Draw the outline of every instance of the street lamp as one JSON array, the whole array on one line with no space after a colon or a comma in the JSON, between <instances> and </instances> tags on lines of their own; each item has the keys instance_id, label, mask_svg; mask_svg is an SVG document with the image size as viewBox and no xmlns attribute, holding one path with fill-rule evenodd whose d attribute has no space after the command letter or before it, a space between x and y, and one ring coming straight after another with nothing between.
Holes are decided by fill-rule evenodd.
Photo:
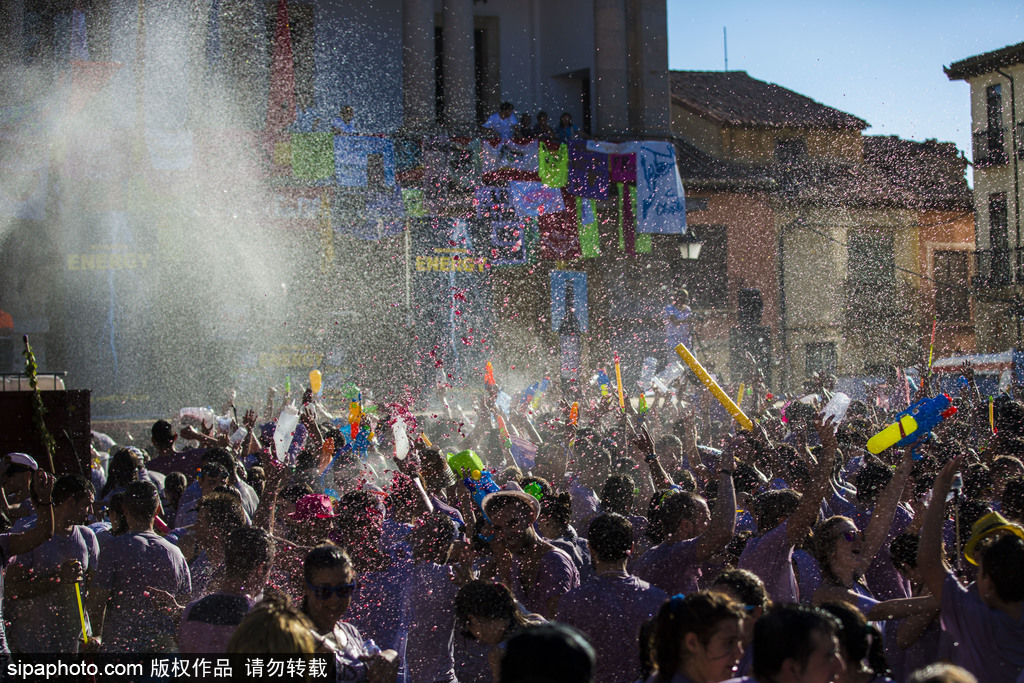
<instances>
[{"instance_id":1,"label":"street lamp","mask_svg":"<svg viewBox=\"0 0 1024 683\"><path fill-rule=\"evenodd\" d=\"M698 260L702 249L703 243L696 234L693 228L691 228L681 236L680 252L683 259L690 260Z\"/></svg>"}]
</instances>

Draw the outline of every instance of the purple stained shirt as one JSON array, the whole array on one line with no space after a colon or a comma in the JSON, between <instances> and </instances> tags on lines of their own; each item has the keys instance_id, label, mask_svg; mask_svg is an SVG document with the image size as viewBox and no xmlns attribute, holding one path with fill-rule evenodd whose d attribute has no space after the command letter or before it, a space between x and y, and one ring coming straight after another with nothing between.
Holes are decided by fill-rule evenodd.
<instances>
[{"instance_id":1,"label":"purple stained shirt","mask_svg":"<svg viewBox=\"0 0 1024 683\"><path fill-rule=\"evenodd\" d=\"M699 537L673 543L663 543L647 551L637 562L634 573L640 578L663 590L669 595L683 594L687 595L698 591L698 582L701 577L701 569L697 557L697 544Z\"/></svg>"},{"instance_id":2,"label":"purple stained shirt","mask_svg":"<svg viewBox=\"0 0 1024 683\"><path fill-rule=\"evenodd\" d=\"M885 622L883 634L885 656L894 676L898 680L903 681L913 672L939 659L939 652L941 631L938 619L934 619L928 626L919 638L906 649L900 649L897 643L898 630L905 620L890 620Z\"/></svg>"},{"instance_id":3,"label":"purple stained shirt","mask_svg":"<svg viewBox=\"0 0 1024 683\"><path fill-rule=\"evenodd\" d=\"M517 598L531 611L548 618L552 616L547 608L551 599L560 597L580 585L580 575L570 556L561 549L554 548L541 557L538 566L536 577L531 586L522 581L519 557L514 557L513 570L513 584L518 590L514 589Z\"/></svg>"},{"instance_id":4,"label":"purple stained shirt","mask_svg":"<svg viewBox=\"0 0 1024 683\"><path fill-rule=\"evenodd\" d=\"M398 653L402 671L404 669L409 623L410 598L412 587L413 565L410 552L405 544L398 544L388 549L391 560L388 567L382 571L361 573L358 579L359 587L345 616L347 621L357 628L365 638L373 639L381 649L393 649Z\"/></svg>"},{"instance_id":5,"label":"purple stained shirt","mask_svg":"<svg viewBox=\"0 0 1024 683\"><path fill-rule=\"evenodd\" d=\"M905 531L913 520L913 514L900 504L896 509L890 529L878 553L865 573L865 580L873 595L882 600L911 597L911 585L899 572L892 563L889 546L896 537ZM860 529L867 529L866 522L863 527L858 519L857 524Z\"/></svg>"},{"instance_id":6,"label":"purple stained shirt","mask_svg":"<svg viewBox=\"0 0 1024 683\"><path fill-rule=\"evenodd\" d=\"M597 655L594 683L614 683L637 680L640 673L639 649L625 644L638 642L641 625L656 614L660 606L668 597L665 592L634 576L621 572L605 572L595 576L591 581L565 594L558 603L557 620L575 627L584 633Z\"/></svg>"},{"instance_id":7,"label":"purple stained shirt","mask_svg":"<svg viewBox=\"0 0 1024 683\"><path fill-rule=\"evenodd\" d=\"M799 601L799 593L792 561L793 548L788 539L788 520L759 538L751 538L746 545L739 559L738 568L748 570L759 576L764 583L769 596L774 603L795 603Z\"/></svg>"},{"instance_id":8,"label":"purple stained shirt","mask_svg":"<svg viewBox=\"0 0 1024 683\"><path fill-rule=\"evenodd\" d=\"M793 552L793 566L797 576L798 592L801 604L813 605L813 595L822 582L822 577L820 567L817 562L808 551L800 549Z\"/></svg>"},{"instance_id":9,"label":"purple stained shirt","mask_svg":"<svg viewBox=\"0 0 1024 683\"><path fill-rule=\"evenodd\" d=\"M191 594L191 577L184 557L178 548L153 532L136 532L113 537L100 554L97 573L94 580L95 587L109 592L104 624L102 652L169 652L174 646L175 625L172 619L161 612L148 594L148 586L164 590L179 598Z\"/></svg>"},{"instance_id":10,"label":"purple stained shirt","mask_svg":"<svg viewBox=\"0 0 1024 683\"><path fill-rule=\"evenodd\" d=\"M32 597L22 597L10 606L8 639L16 651L38 653L77 653L82 639L82 627L78 609L76 592L73 584L63 584L45 593ZM62 563L74 559L79 560L86 575L96 571L99 555L99 546L94 532L86 526L74 526L69 534L58 533L31 551L18 556L14 561L40 578L59 574ZM90 634L88 615L86 615L86 626ZM83 596L87 587L83 584Z\"/></svg>"},{"instance_id":11,"label":"purple stained shirt","mask_svg":"<svg viewBox=\"0 0 1024 683\"><path fill-rule=\"evenodd\" d=\"M454 583L452 570L448 566L431 563L422 563L414 566L412 573L412 589L410 595L410 621L406 657L409 674L412 681L424 681L430 683L455 683L453 640L455 623L454 602L459 587Z\"/></svg>"},{"instance_id":12,"label":"purple stained shirt","mask_svg":"<svg viewBox=\"0 0 1024 683\"><path fill-rule=\"evenodd\" d=\"M940 615L942 628L955 644L951 652L952 662L968 670L985 683L1015 683L1024 667L1024 616L1015 620L1001 610L988 607L975 592L962 587L952 574L947 574L942 591L941 611Z\"/></svg>"}]
</instances>

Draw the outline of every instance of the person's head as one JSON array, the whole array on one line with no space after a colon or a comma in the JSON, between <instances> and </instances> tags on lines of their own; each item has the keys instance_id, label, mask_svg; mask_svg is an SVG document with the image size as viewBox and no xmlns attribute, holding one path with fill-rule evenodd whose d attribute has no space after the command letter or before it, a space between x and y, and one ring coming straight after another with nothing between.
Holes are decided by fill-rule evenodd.
<instances>
[{"instance_id":1,"label":"person's head","mask_svg":"<svg viewBox=\"0 0 1024 683\"><path fill-rule=\"evenodd\" d=\"M633 549L633 526L629 519L620 514L612 512L606 512L595 517L590 521L587 532L587 540L591 553L592 558L595 563L621 563L628 559Z\"/></svg>"},{"instance_id":2,"label":"person's head","mask_svg":"<svg viewBox=\"0 0 1024 683\"><path fill-rule=\"evenodd\" d=\"M542 536L552 539L561 537L566 531L571 518L572 506L572 499L570 493L562 493L555 495L546 495L540 503L541 508L537 523L538 530Z\"/></svg>"},{"instance_id":3,"label":"person's head","mask_svg":"<svg viewBox=\"0 0 1024 683\"><path fill-rule=\"evenodd\" d=\"M978 594L989 607L1003 607L1024 602L1024 540L1012 533L1000 533L983 539L977 545L974 554L978 561L979 569L977 582Z\"/></svg>"},{"instance_id":4,"label":"person's head","mask_svg":"<svg viewBox=\"0 0 1024 683\"><path fill-rule=\"evenodd\" d=\"M941 662L937 662L926 666L912 673L905 683L978 683L975 676L963 668L953 664Z\"/></svg>"},{"instance_id":5,"label":"person's head","mask_svg":"<svg viewBox=\"0 0 1024 683\"><path fill-rule=\"evenodd\" d=\"M21 500L29 496L33 474L38 468L36 460L26 453L15 452L7 454L4 459L4 465L2 478L0 478L5 492L9 495L13 495Z\"/></svg>"},{"instance_id":6,"label":"person's head","mask_svg":"<svg viewBox=\"0 0 1024 683\"><path fill-rule=\"evenodd\" d=\"M226 576L243 581L253 594L259 593L269 577L274 551L273 539L266 531L258 527L249 527L243 526L234 529L226 536L224 559Z\"/></svg>"},{"instance_id":7,"label":"person's head","mask_svg":"<svg viewBox=\"0 0 1024 683\"><path fill-rule=\"evenodd\" d=\"M549 121L549 116L546 111L540 110L536 116L537 124L542 126L544 125L548 125Z\"/></svg>"},{"instance_id":8,"label":"person's head","mask_svg":"<svg viewBox=\"0 0 1024 683\"><path fill-rule=\"evenodd\" d=\"M313 494L312 488L307 484L303 483L287 485L280 491L277 498L276 513L276 519L286 520L290 514L294 512L298 501L304 496Z\"/></svg>"},{"instance_id":9,"label":"person's head","mask_svg":"<svg viewBox=\"0 0 1024 683\"><path fill-rule=\"evenodd\" d=\"M1024 436L1024 405L1005 396L995 398L993 413L993 422L997 433L1002 436L1013 436L1017 437Z\"/></svg>"},{"instance_id":10,"label":"person's head","mask_svg":"<svg viewBox=\"0 0 1024 683\"><path fill-rule=\"evenodd\" d=\"M116 486L126 486L137 478L138 469L142 463L136 448L130 447L125 448L119 448L112 453L108 466L108 482L105 488Z\"/></svg>"},{"instance_id":11,"label":"person's head","mask_svg":"<svg viewBox=\"0 0 1024 683\"><path fill-rule=\"evenodd\" d=\"M489 495L483 501L483 509L491 524L495 540L501 543L509 552L515 553L523 549L529 541L540 510L540 504L531 496L523 492L513 491L500 491Z\"/></svg>"},{"instance_id":12,"label":"person's head","mask_svg":"<svg viewBox=\"0 0 1024 683\"><path fill-rule=\"evenodd\" d=\"M158 420L152 425L151 432L151 441L158 451L165 451L171 449L177 436L173 429L171 423L165 420Z\"/></svg>"},{"instance_id":13,"label":"person's head","mask_svg":"<svg viewBox=\"0 0 1024 683\"><path fill-rule=\"evenodd\" d=\"M447 564L453 546L458 537L458 529L453 519L441 511L434 511L425 516L421 523L405 537L412 550L413 558L418 562L431 562L437 564Z\"/></svg>"},{"instance_id":14,"label":"person's head","mask_svg":"<svg viewBox=\"0 0 1024 683\"><path fill-rule=\"evenodd\" d=\"M565 448L555 443L548 442L540 445L535 457L535 465L532 470L533 474L546 480L557 486L564 482L567 465L567 456Z\"/></svg>"},{"instance_id":15,"label":"person's head","mask_svg":"<svg viewBox=\"0 0 1024 683\"><path fill-rule=\"evenodd\" d=\"M134 531L151 529L160 502L158 490L151 481L135 481L128 484L125 490L124 503L124 511L129 528Z\"/></svg>"},{"instance_id":16,"label":"person's head","mask_svg":"<svg viewBox=\"0 0 1024 683\"><path fill-rule=\"evenodd\" d=\"M253 466L248 471L246 480L256 493L258 497L262 496L264 492L266 481L266 475L262 466Z\"/></svg>"},{"instance_id":17,"label":"person's head","mask_svg":"<svg viewBox=\"0 0 1024 683\"><path fill-rule=\"evenodd\" d=\"M717 593L698 592L685 597L678 595L663 603L656 616L652 637L654 657L659 681L669 681L677 673L686 673L691 679L712 681L722 681L732 677L734 668L742 656L741 627L744 614L742 609L728 597Z\"/></svg>"},{"instance_id":18,"label":"person's head","mask_svg":"<svg viewBox=\"0 0 1024 683\"><path fill-rule=\"evenodd\" d=\"M330 543L326 543L317 546L308 552L303 564L304 590L303 611L310 617L319 632L324 633L329 632L349 607L353 594L357 588L357 576L350 557L343 548Z\"/></svg>"},{"instance_id":19,"label":"person's head","mask_svg":"<svg viewBox=\"0 0 1024 683\"><path fill-rule=\"evenodd\" d=\"M127 523L127 519L124 512L124 504L125 492L119 491L110 496L107 502L107 514L111 527L110 533L113 535L119 535L126 532L128 528Z\"/></svg>"},{"instance_id":20,"label":"person's head","mask_svg":"<svg viewBox=\"0 0 1024 683\"><path fill-rule=\"evenodd\" d=\"M919 538L917 534L904 533L897 536L889 545L889 551L892 564L907 580L918 586L921 582L921 576L917 566L917 555L919 544Z\"/></svg>"},{"instance_id":21,"label":"person's head","mask_svg":"<svg viewBox=\"0 0 1024 683\"><path fill-rule=\"evenodd\" d=\"M568 112L563 112L560 117L559 123L561 127L566 127L572 125L572 115Z\"/></svg>"},{"instance_id":22,"label":"person's head","mask_svg":"<svg viewBox=\"0 0 1024 683\"><path fill-rule=\"evenodd\" d=\"M699 495L689 492L677 492L673 495L666 497L658 512L659 519L667 536L675 536L679 539L687 539L696 537L703 533L710 522L710 512L706 501Z\"/></svg>"},{"instance_id":23,"label":"person's head","mask_svg":"<svg viewBox=\"0 0 1024 683\"><path fill-rule=\"evenodd\" d=\"M227 645L226 652L230 654L237 654L266 656L270 654L314 654L316 647L316 642L313 637L314 626L305 614L291 606L286 596L273 595L265 599L250 611L235 630Z\"/></svg>"},{"instance_id":24,"label":"person's head","mask_svg":"<svg viewBox=\"0 0 1024 683\"><path fill-rule=\"evenodd\" d=\"M822 605L822 609L836 617L840 624L838 638L845 669L850 672L869 671L876 676L884 676L889 672L884 653L881 633L874 625L869 624L857 608L845 602L829 602Z\"/></svg>"},{"instance_id":25,"label":"person's head","mask_svg":"<svg viewBox=\"0 0 1024 683\"><path fill-rule=\"evenodd\" d=\"M246 516L240 500L227 493L214 492L202 497L196 505L197 515L193 531L200 547L206 550L221 546L229 534L236 529L246 525Z\"/></svg>"},{"instance_id":26,"label":"person's head","mask_svg":"<svg viewBox=\"0 0 1024 683\"><path fill-rule=\"evenodd\" d=\"M340 118L346 123L351 123L354 116L354 108L350 105L343 105L340 110Z\"/></svg>"},{"instance_id":27,"label":"person's head","mask_svg":"<svg viewBox=\"0 0 1024 683\"><path fill-rule=\"evenodd\" d=\"M790 516L798 507L802 498L801 494L789 489L768 490L756 496L751 502L749 507L757 523L759 531L763 534L776 528Z\"/></svg>"},{"instance_id":28,"label":"person's head","mask_svg":"<svg viewBox=\"0 0 1024 683\"><path fill-rule=\"evenodd\" d=\"M630 515L633 511L637 488L632 478L627 474L612 474L606 481L600 495L601 505L604 510L622 515Z\"/></svg>"},{"instance_id":29,"label":"person's head","mask_svg":"<svg viewBox=\"0 0 1024 683\"><path fill-rule=\"evenodd\" d=\"M501 118L507 118L513 114L514 108L513 104L509 101L503 101L499 107L499 114Z\"/></svg>"},{"instance_id":30,"label":"person's head","mask_svg":"<svg viewBox=\"0 0 1024 683\"><path fill-rule=\"evenodd\" d=\"M461 624L463 635L491 645L496 645L501 642L514 631L525 626L528 622L519 607L511 591L503 584L477 579L469 582L459 589L455 599L455 610L457 623Z\"/></svg>"},{"instance_id":31,"label":"person's head","mask_svg":"<svg viewBox=\"0 0 1024 683\"><path fill-rule=\"evenodd\" d=\"M176 505L188 484L187 477L181 472L176 471L167 474L165 478L164 491L169 504Z\"/></svg>"},{"instance_id":32,"label":"person's head","mask_svg":"<svg viewBox=\"0 0 1024 683\"><path fill-rule=\"evenodd\" d=\"M893 473L891 469L879 462L873 462L869 461L864 464L857 473L856 478L857 499L862 505L874 504L878 497L893 477Z\"/></svg>"},{"instance_id":33,"label":"person's head","mask_svg":"<svg viewBox=\"0 0 1024 683\"><path fill-rule=\"evenodd\" d=\"M754 625L771 605L771 602L763 582L755 573L742 569L726 569L718 575L711 586L710 590L727 596L741 606L746 616L743 626L743 641L746 647L752 641Z\"/></svg>"},{"instance_id":34,"label":"person's head","mask_svg":"<svg viewBox=\"0 0 1024 683\"><path fill-rule=\"evenodd\" d=\"M341 536L345 546L351 551L364 545L376 545L382 532L386 511L382 498L376 492L368 490L358 490L345 493L338 502L336 508L337 515L334 520L334 527Z\"/></svg>"},{"instance_id":35,"label":"person's head","mask_svg":"<svg viewBox=\"0 0 1024 683\"><path fill-rule=\"evenodd\" d=\"M834 516L821 522L815 527L813 537L813 553L824 574L834 581L851 574L858 561L863 544L863 534L850 517Z\"/></svg>"},{"instance_id":36,"label":"person's head","mask_svg":"<svg viewBox=\"0 0 1024 683\"><path fill-rule=\"evenodd\" d=\"M69 524L81 525L86 523L92 510L95 492L92 483L82 475L66 474L57 478L52 490L51 499L55 507L55 518Z\"/></svg>"},{"instance_id":37,"label":"person's head","mask_svg":"<svg viewBox=\"0 0 1024 683\"><path fill-rule=\"evenodd\" d=\"M508 640L501 662L500 679L503 683L591 683L594 679L596 657L593 649L581 633L567 624L545 623L525 628Z\"/></svg>"},{"instance_id":38,"label":"person's head","mask_svg":"<svg viewBox=\"0 0 1024 683\"><path fill-rule=\"evenodd\" d=\"M1024 523L1024 476L1017 476L1009 479L1005 483L1001 501L1002 503L1001 509L1004 516L1010 520L1019 523Z\"/></svg>"},{"instance_id":39,"label":"person's head","mask_svg":"<svg viewBox=\"0 0 1024 683\"><path fill-rule=\"evenodd\" d=\"M775 683L829 683L845 669L840 655L837 634L839 625L835 617L818 608L801 605L779 605L770 609L755 625L753 647L753 674L759 681Z\"/></svg>"}]
</instances>

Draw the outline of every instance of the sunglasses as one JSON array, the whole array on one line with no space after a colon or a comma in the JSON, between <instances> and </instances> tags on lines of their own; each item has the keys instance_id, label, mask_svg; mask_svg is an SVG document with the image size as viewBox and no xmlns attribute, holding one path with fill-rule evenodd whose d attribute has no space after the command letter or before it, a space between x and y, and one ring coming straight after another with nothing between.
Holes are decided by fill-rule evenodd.
<instances>
[{"instance_id":1,"label":"sunglasses","mask_svg":"<svg viewBox=\"0 0 1024 683\"><path fill-rule=\"evenodd\" d=\"M207 465L199 469L199 475L223 479L227 479L228 475L227 470L219 466L213 466Z\"/></svg>"},{"instance_id":2,"label":"sunglasses","mask_svg":"<svg viewBox=\"0 0 1024 683\"><path fill-rule=\"evenodd\" d=\"M307 586L315 598L319 600L329 600L333 594L342 599L350 597L359 586L358 582L334 585L327 584L321 585L315 585L307 582Z\"/></svg>"},{"instance_id":3,"label":"sunglasses","mask_svg":"<svg viewBox=\"0 0 1024 683\"><path fill-rule=\"evenodd\" d=\"M846 531L841 535L844 540L851 543L863 539L863 532L859 531Z\"/></svg>"}]
</instances>

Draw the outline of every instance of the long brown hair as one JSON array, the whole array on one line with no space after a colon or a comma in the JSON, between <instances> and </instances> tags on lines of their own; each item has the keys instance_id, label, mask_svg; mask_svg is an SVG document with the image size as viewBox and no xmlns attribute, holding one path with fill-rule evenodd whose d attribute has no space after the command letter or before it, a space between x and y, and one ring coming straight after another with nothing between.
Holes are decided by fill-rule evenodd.
<instances>
[{"instance_id":1,"label":"long brown hair","mask_svg":"<svg viewBox=\"0 0 1024 683\"><path fill-rule=\"evenodd\" d=\"M742 620L744 616L742 608L730 598L722 594L710 592L698 592L687 596L677 595L663 603L655 618L651 640L652 657L659 683L670 681L689 656L683 644L685 635L692 632L703 645L707 646L721 622L728 619Z\"/></svg>"}]
</instances>

